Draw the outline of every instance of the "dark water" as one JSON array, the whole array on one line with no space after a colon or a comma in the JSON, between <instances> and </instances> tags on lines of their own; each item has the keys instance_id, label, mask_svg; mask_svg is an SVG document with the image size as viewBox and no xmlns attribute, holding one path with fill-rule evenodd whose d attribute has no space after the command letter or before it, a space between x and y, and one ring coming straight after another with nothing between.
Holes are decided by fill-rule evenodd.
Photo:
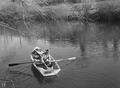
<instances>
[{"instance_id":1,"label":"dark water","mask_svg":"<svg viewBox=\"0 0 120 88\"><path fill-rule=\"evenodd\" d=\"M55 22L57 23L41 24L30 24L30 28L26 29L24 25L21 25L17 26L17 31L8 28L2 27L0 27L0 88L120 88L120 59L119 61L120 55L120 26L118 25L104 24L91 24L93 23L85 24L77 22ZM77 57L77 61L69 61L59 62L59 64L62 70L61 71L57 76L49 77L42 77L31 64L28 64L20 65L12 67L8 67L9 62L10 63L21 62L30 61L30 56L29 58L31 51L35 48L33 47L38 46L44 49L50 49L50 52L52 56L56 59L67 58L75 56Z\"/></svg>"}]
</instances>

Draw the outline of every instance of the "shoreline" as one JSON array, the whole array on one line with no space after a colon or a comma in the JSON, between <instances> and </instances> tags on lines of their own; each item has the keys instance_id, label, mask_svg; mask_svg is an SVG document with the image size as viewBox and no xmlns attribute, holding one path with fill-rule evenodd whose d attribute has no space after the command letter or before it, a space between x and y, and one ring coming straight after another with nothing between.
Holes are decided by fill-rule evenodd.
<instances>
[{"instance_id":1,"label":"shoreline","mask_svg":"<svg viewBox=\"0 0 120 88\"><path fill-rule=\"evenodd\" d=\"M32 20L40 22L58 21L60 20L69 21L77 21L86 22L84 21L91 22L109 22L107 23L112 22L110 23L119 22L120 20L120 6L118 5L120 2L119 3L111 2L101 2L89 4L85 3L81 3L73 4L64 3L56 5L44 6L40 6L35 4L31 5L27 5L24 3L21 7L21 5L17 3L12 3L12 2L10 3L0 10L0 21L6 23L14 24L18 21L32 21Z\"/></svg>"}]
</instances>

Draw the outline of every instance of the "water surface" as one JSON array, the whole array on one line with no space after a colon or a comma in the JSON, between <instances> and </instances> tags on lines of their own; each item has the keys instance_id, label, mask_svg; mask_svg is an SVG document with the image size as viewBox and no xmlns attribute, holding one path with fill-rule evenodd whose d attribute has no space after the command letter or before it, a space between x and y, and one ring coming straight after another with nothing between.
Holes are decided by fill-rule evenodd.
<instances>
[{"instance_id":1,"label":"water surface","mask_svg":"<svg viewBox=\"0 0 120 88\"><path fill-rule=\"evenodd\" d=\"M43 23L39 24L37 23L31 24L30 28L28 29L23 25L18 25L16 30L8 29L10 28L0 27L0 87L3 88L119 88L120 86L119 81L120 83L120 69L119 71L120 63L119 59L120 55L120 27L119 25L86 23L85 24L77 22L57 22L55 23L51 23L47 24ZM50 49L50 53L55 59L59 59L63 58L63 59L75 56L78 59L75 61L69 61L59 62L59 64L62 70L61 71L57 76L49 77L42 77L31 64L28 64L20 65L12 67L8 67L9 62L10 63L21 62L30 61L30 56L29 58L31 51L35 48L33 47L37 46L41 47L44 51L44 49Z\"/></svg>"}]
</instances>

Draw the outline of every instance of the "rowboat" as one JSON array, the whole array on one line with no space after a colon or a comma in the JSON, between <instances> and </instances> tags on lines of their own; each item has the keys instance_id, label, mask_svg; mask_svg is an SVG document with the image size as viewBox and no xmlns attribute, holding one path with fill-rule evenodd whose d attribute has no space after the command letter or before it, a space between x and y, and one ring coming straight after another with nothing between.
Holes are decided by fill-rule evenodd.
<instances>
[{"instance_id":1,"label":"rowboat","mask_svg":"<svg viewBox=\"0 0 120 88\"><path fill-rule=\"evenodd\" d=\"M34 58L35 57L31 54L30 56L32 61L33 61L33 66L44 76L51 76L56 75L61 71L60 67L53 57L50 55L50 58L52 66L48 67L50 66L46 66L48 65L44 63L40 63L38 59ZM42 54L45 52L43 51L42 51L39 47L35 47L33 51L35 51L42 57ZM36 50L37 50L38 51L36 51Z\"/></svg>"}]
</instances>

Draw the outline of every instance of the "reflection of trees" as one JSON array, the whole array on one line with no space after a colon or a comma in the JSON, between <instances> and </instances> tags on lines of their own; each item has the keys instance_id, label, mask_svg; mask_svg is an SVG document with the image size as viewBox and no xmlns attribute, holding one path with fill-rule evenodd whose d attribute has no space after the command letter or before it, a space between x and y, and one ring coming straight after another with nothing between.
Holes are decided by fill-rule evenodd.
<instances>
[{"instance_id":1,"label":"reflection of trees","mask_svg":"<svg viewBox=\"0 0 120 88\"><path fill-rule=\"evenodd\" d=\"M88 33L87 35L88 28L88 24L86 23L78 23L77 26L76 24L74 28L73 26L72 37L73 40L71 41L76 40L78 40L75 42L77 42L79 46L81 51L81 55L84 56L86 55L86 46L88 35L87 37ZM70 36L70 38L71 38L71 37Z\"/></svg>"},{"instance_id":2,"label":"reflection of trees","mask_svg":"<svg viewBox=\"0 0 120 88\"><path fill-rule=\"evenodd\" d=\"M120 35L120 29L119 31L120 27L120 26L116 25L113 25L108 24L104 25L100 25L98 26L99 30L98 35L100 36L96 36L99 38L99 41L102 41L103 48L104 50L104 54L107 53L107 55L110 50L111 49L112 49L113 57L115 61L119 58L118 55L119 50L118 46L120 37L119 33ZM113 46L108 46L109 43L113 44L111 45Z\"/></svg>"},{"instance_id":3,"label":"reflection of trees","mask_svg":"<svg viewBox=\"0 0 120 88\"><path fill-rule=\"evenodd\" d=\"M88 30L88 24L86 23L79 23L67 24L66 22L66 25L64 25L65 23L61 24L54 24L52 27L51 23L48 27L49 32L46 33L50 33L48 35L49 40L51 43L55 43L57 39L57 41L59 41L68 42L74 45L78 45L80 46L81 54L83 57L86 53L86 45L87 39L89 35L87 34L89 33ZM68 29L69 28L71 29Z\"/></svg>"},{"instance_id":4,"label":"reflection of trees","mask_svg":"<svg viewBox=\"0 0 120 88\"><path fill-rule=\"evenodd\" d=\"M22 32L23 31L27 33L25 35L15 34L13 35L16 36L21 36L20 38L20 40L22 36L23 37L30 42L34 40L33 37L33 36L37 38L35 39L42 39L47 40L51 43L53 44L57 44L57 42L62 43L60 44L66 43L66 42L71 44L75 46L78 45L79 45L81 51L81 55L84 56L86 53L86 44L88 39L86 39L90 36L88 35L89 33L89 28L88 30L89 26L88 23L81 23L77 22L73 23L65 22L57 22L55 23L56 22L52 23L37 25L33 25L31 29L35 29L33 30L31 30L33 34L34 35L29 35L29 31L25 30L25 28L22 28L24 29L20 28L21 29L23 30L18 30ZM21 44L21 41L20 42Z\"/></svg>"},{"instance_id":5,"label":"reflection of trees","mask_svg":"<svg viewBox=\"0 0 120 88\"><path fill-rule=\"evenodd\" d=\"M68 42L74 45L75 45L77 40L77 36L76 35L77 31L72 29L72 25L66 22L64 23L65 22L61 23L48 24L47 27L48 30L46 30L47 35L46 33L47 39L48 39L50 43L55 43L57 41Z\"/></svg>"},{"instance_id":6,"label":"reflection of trees","mask_svg":"<svg viewBox=\"0 0 120 88\"><path fill-rule=\"evenodd\" d=\"M118 54L119 52L118 47L119 49L118 44L118 40L115 39L113 42L113 49L114 47L113 52L114 61L117 62L119 58Z\"/></svg>"},{"instance_id":7,"label":"reflection of trees","mask_svg":"<svg viewBox=\"0 0 120 88\"><path fill-rule=\"evenodd\" d=\"M86 45L87 39L88 35L87 37L88 33L87 35L88 28L88 24L86 23L84 23L82 28L84 29L80 32L79 41L81 51L81 55L84 56L86 55Z\"/></svg>"},{"instance_id":8,"label":"reflection of trees","mask_svg":"<svg viewBox=\"0 0 120 88\"><path fill-rule=\"evenodd\" d=\"M77 23L75 23L63 22L58 22L54 23L56 22L52 23L44 24L44 23L37 25L32 24L31 29L30 28L31 32L30 32L22 25L17 27L20 29L18 29L15 31L16 30L5 29L5 32L4 34L3 31L4 30L2 27L0 31L1 33L1 35L5 35L7 34L12 37L12 36L19 37L21 37L19 38L20 40L20 44L22 43L21 39L22 37L23 38L29 42L31 42L36 39L37 41L37 39L41 39L48 40L50 43L55 44L58 42L61 43L59 42L63 43L67 43L66 42L71 44L75 46L79 44L81 48L80 48L82 52L85 52L85 44L86 38L85 40L86 35L86 31L87 27L85 30L84 26L85 27L87 26L80 23L75 22ZM31 33L32 31L32 35Z\"/></svg>"},{"instance_id":9,"label":"reflection of trees","mask_svg":"<svg viewBox=\"0 0 120 88\"><path fill-rule=\"evenodd\" d=\"M82 68L86 68L89 67L90 63L91 64L90 60L91 62L91 59L87 57L83 57L85 56L81 57L78 59L77 60L76 65L78 65Z\"/></svg>"},{"instance_id":10,"label":"reflection of trees","mask_svg":"<svg viewBox=\"0 0 120 88\"><path fill-rule=\"evenodd\" d=\"M17 25L19 26L19 29L15 29L11 27L9 28L10 27L6 27L0 26L0 34L4 39L4 44L8 44L6 43L8 42L12 42L10 41L14 39L12 38L17 38L20 44L21 47L22 43L22 39L24 38L26 40L31 42L33 38L34 35L31 35L31 34L27 29L23 27L22 24L20 24L21 26ZM7 42L6 42L6 41L7 41Z\"/></svg>"},{"instance_id":11,"label":"reflection of trees","mask_svg":"<svg viewBox=\"0 0 120 88\"><path fill-rule=\"evenodd\" d=\"M94 26L87 23L71 22L73 23L67 22L56 22L52 23L47 23L49 24L42 23L37 25L33 24L32 25L30 30L32 31L30 33L25 27L19 27L19 32L12 30L7 30L3 28L2 27L0 31L0 35L10 36L8 37L12 39L12 36L19 37L20 41L20 45L22 42L21 38L22 39L23 38L27 41L31 43L36 42L33 40L37 40L41 39L49 41L49 43L59 45L72 44L74 46L80 46L81 56L85 56L87 52L86 47L91 48L93 51L92 47L89 47L90 43L91 45L95 42L98 42L95 44L99 44L103 47L102 51L103 50L105 55L108 56L111 51L110 51L112 48L112 53L114 57L114 58L118 58L119 55L118 54L119 50L118 47L120 36L120 26L111 24L100 24L96 25L96 28L93 28L94 30L93 30L89 27ZM24 32L24 34L20 34L20 33ZM112 44L112 46L109 46L109 44ZM95 45L98 46L100 46L99 45ZM97 49L99 48L94 48ZM89 46L88 44L89 42ZM32 32L32 35L31 33Z\"/></svg>"},{"instance_id":12,"label":"reflection of trees","mask_svg":"<svg viewBox=\"0 0 120 88\"><path fill-rule=\"evenodd\" d=\"M81 23L77 22L75 23L69 23L71 24L67 23L57 24L52 25L50 24L46 27L48 27L48 31L50 31L46 33L48 33L47 35L49 42L53 44L59 41L66 42L70 42L68 43L75 45L73 46L79 45L82 57L83 56L87 55L86 54L86 46L89 36L89 32L90 34L89 29L89 24L87 23Z\"/></svg>"}]
</instances>

